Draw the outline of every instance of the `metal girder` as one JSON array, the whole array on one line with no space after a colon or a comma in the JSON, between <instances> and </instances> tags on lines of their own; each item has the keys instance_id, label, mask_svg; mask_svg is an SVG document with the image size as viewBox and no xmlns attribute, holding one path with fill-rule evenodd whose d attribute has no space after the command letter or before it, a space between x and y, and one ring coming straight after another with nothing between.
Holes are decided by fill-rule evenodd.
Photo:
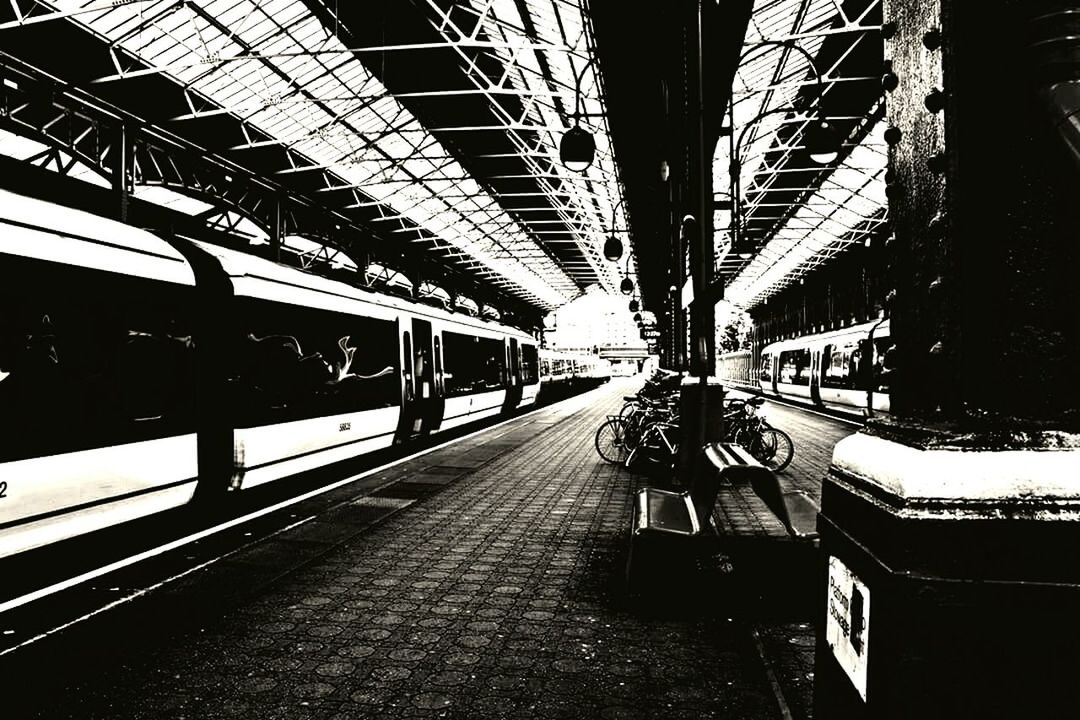
<instances>
[{"instance_id":1,"label":"metal girder","mask_svg":"<svg viewBox=\"0 0 1080 720\"><path fill-rule=\"evenodd\" d=\"M298 105L297 115L316 107L324 116L310 132L281 134L270 130L266 115L242 117L243 127L252 134L241 147L248 149L272 148L305 159L296 165L316 164L336 171L357 186L366 185L354 178L362 163L381 165L378 174L405 176L436 201L440 198L442 178L423 179L409 171L414 156L428 154L450 157L427 136L409 134L426 132L398 106L393 113L401 125L373 134L368 126L352 124L358 107L395 99L383 92L366 91L368 81L348 83L361 65L351 58L393 52L445 48L447 43L340 43L330 31L306 44L294 34L300 16L312 21L315 16L301 11L280 23L264 11L257 21L271 30L259 38L241 33L248 17L230 27L208 11L215 3L171 3L153 17L120 13L117 20L97 22L106 16L118 15L114 9L88 17L87 28L101 35L111 49L116 79L158 74L185 85L189 97L200 98L189 102L190 117L208 117L223 105L236 112L252 105L242 99L251 93L268 102L253 104L258 110ZM527 265L512 261L513 251L500 259L499 271L515 278L514 292L548 308L573 286L555 265L533 262ZM351 103L347 109L322 100L312 88L325 86L339 81L349 92ZM484 231L462 216L450 236L470 250L472 241L483 236ZM387 202L374 184L375 197L365 198L353 194L345 208L373 207L367 202ZM220 88L231 77L244 92L217 96L206 88ZM316 71L316 82L291 70L302 59ZM148 31L160 40L152 51L141 53L147 42L133 40ZM389 200L403 208L420 206L416 198L395 195ZM383 139L410 144L409 150L389 152L383 145ZM497 41L483 40L470 44L486 53L502 44ZM343 149L332 163L323 152L332 147ZM514 249L529 240L523 236L508 238ZM260 12L261 2L251 2L252 14ZM342 184L340 176L323 186ZM424 218L414 217L414 222L427 222Z\"/></svg>"},{"instance_id":2,"label":"metal girder","mask_svg":"<svg viewBox=\"0 0 1080 720\"><path fill-rule=\"evenodd\" d=\"M194 219L203 221L208 228L224 231L236 228L236 216L245 218L270 235L276 226L286 235L317 239L325 248L302 257L308 265L343 253L360 268L374 255L389 267L418 262L416 258L370 242L376 235L346 215L318 206L239 166L146 123L124 111L78 91L0 51L0 128L41 143L46 149L28 159L36 165L55 165L61 171L70 171L76 161L110 183L114 179L121 129L126 130L129 156L130 186L160 186L204 201L212 207ZM473 284L460 277L451 280L470 294L486 295ZM454 278L443 268L431 267L430 274ZM486 302L511 305L510 299L490 298Z\"/></svg>"},{"instance_id":3,"label":"metal girder","mask_svg":"<svg viewBox=\"0 0 1080 720\"><path fill-rule=\"evenodd\" d=\"M515 79L528 89L549 92L568 85L557 80L544 53L536 52L523 56L520 50L498 56L504 71L495 82L484 73L473 58L459 49L458 53L475 88L487 94L491 111L501 121L501 125L466 125L435 128L432 132L466 132L488 130L503 130L519 150L518 156L533 172L526 175L548 191L554 209L562 215L573 211L584 212L596 219L590 232L579 232L578 247L605 288L614 291L617 278L610 265L600 254L603 235L603 211L599 212L589 196L595 195L589 187L585 199L573 198L567 203L555 198L558 192L565 193L565 186L579 187L576 176L559 166L553 166L554 172L539 165L537 160L552 158L552 153L542 151L545 136L549 137L550 146L555 146L555 133L563 130L568 113L559 105L548 105L536 102L536 98L548 96L537 92L530 95L520 118L510 115L490 91L502 88ZM482 32L531 38L537 37L537 29L531 25L531 15L522 2L516 4L519 25L495 16L492 2L486 2L480 10L467 3L446 9L434 0L423 0L431 14L431 24L445 37L477 37ZM454 9L473 15L472 32L461 27L451 15ZM535 143L522 135L534 131L539 138ZM487 175L488 180L512 179L505 175ZM608 206L614 210L619 204L608 194ZM543 123L522 122L532 114ZM564 37L567 46L573 44Z\"/></svg>"},{"instance_id":4,"label":"metal girder","mask_svg":"<svg viewBox=\"0 0 1080 720\"><path fill-rule=\"evenodd\" d=\"M830 200L832 169L808 164L801 138L812 108L825 108L824 115L848 135L841 148L841 160L865 146L867 135L880 115L880 49L873 43L879 43L881 0L846 2L835 0L774 0L757 6L745 42L744 63L737 75L733 106L738 117L753 117L771 108L794 107L782 121L758 122L742 155L741 175L746 192L743 208L743 237L753 237L769 267L780 267L779 258L801 256L804 237L843 248L862 226L864 218L852 226L854 214ZM794 267L787 279L771 279L758 289L748 290L750 279L743 274L759 264L757 260L729 253L719 265L729 280L729 295L741 301L760 300L835 254L833 247L815 246L805 263ZM880 167L844 167L844 183L880 183ZM728 174L727 149L722 147L713 170L718 175ZM872 200L864 197L860 209L877 206L876 184ZM788 249L778 251L768 249L774 240ZM834 228L842 214L844 231ZM856 188L850 197L860 197L864 190ZM803 53L789 52L796 44ZM806 203L826 208L821 212Z\"/></svg>"}]
</instances>

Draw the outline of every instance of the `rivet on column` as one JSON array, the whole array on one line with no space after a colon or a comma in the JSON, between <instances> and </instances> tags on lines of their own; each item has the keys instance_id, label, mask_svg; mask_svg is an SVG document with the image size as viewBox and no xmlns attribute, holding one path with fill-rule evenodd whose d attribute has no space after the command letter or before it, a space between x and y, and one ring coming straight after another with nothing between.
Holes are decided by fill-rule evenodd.
<instances>
[{"instance_id":1,"label":"rivet on column","mask_svg":"<svg viewBox=\"0 0 1080 720\"><path fill-rule=\"evenodd\" d=\"M939 211L929 220L927 227L928 232L932 238L941 238L945 228L945 215Z\"/></svg>"},{"instance_id":2,"label":"rivet on column","mask_svg":"<svg viewBox=\"0 0 1080 720\"><path fill-rule=\"evenodd\" d=\"M891 60L886 60L884 63L884 73L882 77L882 87L887 92L891 92L897 88L899 84L899 79L892 69L892 64Z\"/></svg>"},{"instance_id":3,"label":"rivet on column","mask_svg":"<svg viewBox=\"0 0 1080 720\"><path fill-rule=\"evenodd\" d=\"M932 28L923 35L922 42L925 47L930 50L936 50L941 47L941 43L942 39L940 29L936 28Z\"/></svg>"},{"instance_id":4,"label":"rivet on column","mask_svg":"<svg viewBox=\"0 0 1080 720\"><path fill-rule=\"evenodd\" d=\"M939 89L935 88L924 98L924 104L928 111L935 114L939 112L944 108L945 100L945 94Z\"/></svg>"}]
</instances>

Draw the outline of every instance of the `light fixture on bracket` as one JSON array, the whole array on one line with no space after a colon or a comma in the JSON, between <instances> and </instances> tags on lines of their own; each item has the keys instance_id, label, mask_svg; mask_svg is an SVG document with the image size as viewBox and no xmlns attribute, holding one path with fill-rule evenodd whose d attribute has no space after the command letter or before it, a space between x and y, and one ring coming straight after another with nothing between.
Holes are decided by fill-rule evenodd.
<instances>
[{"instance_id":1,"label":"light fixture on bracket","mask_svg":"<svg viewBox=\"0 0 1080 720\"><path fill-rule=\"evenodd\" d=\"M624 203L625 195L612 209L612 217L610 229L611 233L604 243L603 253L605 258L610 261L617 261L621 259L623 251L623 243L615 234L620 231L616 230L616 210Z\"/></svg>"},{"instance_id":2,"label":"light fixture on bracket","mask_svg":"<svg viewBox=\"0 0 1080 720\"><path fill-rule=\"evenodd\" d=\"M741 182L742 161L741 157L742 147L749 129L766 117L780 113L796 115L802 114L803 127L801 136L802 144L812 162L823 165L834 163L839 156L842 140L837 129L826 117L819 102L818 107L810 111L803 111L793 106L785 106L764 110L744 125L736 138L734 132L730 133L730 165L729 169L730 195L732 202L732 247L744 249ZM754 44L739 59L739 65L752 53L764 47L778 47L799 52L804 56L815 77L819 98L823 95L824 87L822 77L813 57L807 50L792 40L780 41L765 40ZM734 109L733 100L729 104L729 113L732 127L734 127ZM746 252L739 252L741 258L746 259Z\"/></svg>"},{"instance_id":3,"label":"light fixture on bracket","mask_svg":"<svg viewBox=\"0 0 1080 720\"><path fill-rule=\"evenodd\" d=\"M629 274L629 267L631 256L628 252L624 269L625 275L620 284L620 291L622 294L629 295L633 293L635 289L635 285Z\"/></svg>"},{"instance_id":4,"label":"light fixture on bracket","mask_svg":"<svg viewBox=\"0 0 1080 720\"><path fill-rule=\"evenodd\" d=\"M595 142L590 133L581 127L575 113L575 125L564 134L560 142L560 160L567 169L576 172L583 172L591 166L595 155Z\"/></svg>"},{"instance_id":5,"label":"light fixture on bracket","mask_svg":"<svg viewBox=\"0 0 1080 720\"><path fill-rule=\"evenodd\" d=\"M581 127L580 122L581 117L603 116L603 114L587 113L581 111L581 81L585 72L597 59L594 54L575 76L575 94L574 111L572 115L574 125L563 136L560 142L560 160L567 169L576 172L583 172L591 166L594 160L596 147L591 133Z\"/></svg>"}]
</instances>

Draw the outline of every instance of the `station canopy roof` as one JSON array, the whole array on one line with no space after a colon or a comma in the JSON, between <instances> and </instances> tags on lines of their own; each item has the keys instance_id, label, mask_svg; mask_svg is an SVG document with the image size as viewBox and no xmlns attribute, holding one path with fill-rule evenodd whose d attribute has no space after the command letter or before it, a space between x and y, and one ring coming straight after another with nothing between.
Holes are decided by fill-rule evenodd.
<instances>
[{"instance_id":1,"label":"station canopy roof","mask_svg":"<svg viewBox=\"0 0 1080 720\"><path fill-rule=\"evenodd\" d=\"M392 265L397 244L418 244L441 261L543 311L563 305L593 284L614 292L625 266L605 261L601 248L613 229L628 227L605 115L603 81L593 55L592 25L582 2L564 0L382 0L373 3L342 0L13 0L0 6L0 44L8 52L196 144L371 228L376 240L373 260ZM584 173L570 172L559 161L559 142L577 112L597 144L596 160Z\"/></svg>"},{"instance_id":2,"label":"station canopy roof","mask_svg":"<svg viewBox=\"0 0 1080 720\"><path fill-rule=\"evenodd\" d=\"M882 78L881 0L757 0L754 4L732 90L733 133L720 141L714 158L713 175L717 206L714 219L718 272L725 277L725 299L746 309L755 306L854 244L862 244L887 221L885 187L887 148L884 138ZM837 128L842 141L838 160L825 166L811 160L803 137L807 127L816 117L823 117ZM739 159L741 216L740 233L733 232L731 162L733 145Z\"/></svg>"}]
</instances>

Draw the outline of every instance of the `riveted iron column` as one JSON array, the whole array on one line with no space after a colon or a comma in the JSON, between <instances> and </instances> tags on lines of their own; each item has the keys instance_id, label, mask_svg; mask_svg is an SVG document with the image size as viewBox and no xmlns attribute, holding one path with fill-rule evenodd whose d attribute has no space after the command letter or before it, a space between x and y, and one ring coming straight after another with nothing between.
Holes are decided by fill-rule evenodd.
<instances>
[{"instance_id":1,"label":"riveted iron column","mask_svg":"<svg viewBox=\"0 0 1080 720\"><path fill-rule=\"evenodd\" d=\"M681 477L688 478L695 472L704 445L722 439L722 411L723 389L715 376L715 301L710 299L708 290L713 281L714 268L713 225L710 211L712 159L716 138L706 135L705 59L704 48L707 23L715 4L692 0L686 3L683 122L686 175L678 228L679 266L683 268L687 258L693 299L689 306L689 377L684 379L681 395L681 438L679 464ZM674 302L679 309L684 309L681 280Z\"/></svg>"},{"instance_id":2,"label":"riveted iron column","mask_svg":"<svg viewBox=\"0 0 1080 720\"><path fill-rule=\"evenodd\" d=\"M894 351L879 357L875 383L889 388L893 415L838 443L823 489L819 522L822 555L815 707L816 718L1047 717L1075 704L1072 655L1080 641L1080 570L1071 550L1080 540L1080 387L1075 377L1080 363L1080 284L1074 279L1080 255L1080 169L1055 125L1078 109L1073 85L1079 77L1073 12L1038 19L1063 7L1062 3L1021 0L884 0L884 51L899 84L888 96L889 216L896 238L888 244L892 288L889 304Z\"/></svg>"}]
</instances>

